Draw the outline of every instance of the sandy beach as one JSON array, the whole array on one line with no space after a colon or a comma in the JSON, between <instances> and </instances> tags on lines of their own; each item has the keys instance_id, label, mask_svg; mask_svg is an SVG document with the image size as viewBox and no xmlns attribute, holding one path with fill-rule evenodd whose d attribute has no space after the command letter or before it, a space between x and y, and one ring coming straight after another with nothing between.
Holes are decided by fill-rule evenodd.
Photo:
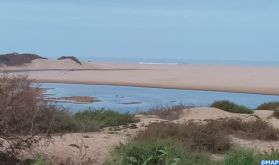
<instances>
[{"instance_id":1,"label":"sandy beach","mask_svg":"<svg viewBox=\"0 0 279 165\"><path fill-rule=\"evenodd\" d=\"M82 66L68 59L59 61L53 60L36 59L30 64L25 64L24 66L8 67L1 67L2 70L11 71L18 73L28 73L29 77L39 82L66 83L96 84L109 85L133 86L144 87L167 88L180 89L203 90L238 92L250 93L269 94L279 95L279 90L278 86L279 82L279 67L238 66L228 65L202 65L186 64L182 65L152 64L130 64L108 63L103 63L83 62Z\"/></svg>"}]
</instances>

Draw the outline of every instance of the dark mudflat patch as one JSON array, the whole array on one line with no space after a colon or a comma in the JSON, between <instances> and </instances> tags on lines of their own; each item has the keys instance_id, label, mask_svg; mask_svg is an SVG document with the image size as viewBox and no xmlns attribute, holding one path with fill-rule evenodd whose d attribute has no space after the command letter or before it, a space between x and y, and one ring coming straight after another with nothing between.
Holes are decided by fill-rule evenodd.
<instances>
[{"instance_id":1,"label":"dark mudflat patch","mask_svg":"<svg viewBox=\"0 0 279 165\"><path fill-rule=\"evenodd\" d=\"M65 103L83 104L88 104L96 102L100 102L102 100L98 100L96 97L82 96L69 96L71 97L67 97L51 98L47 98L46 100L54 102Z\"/></svg>"},{"instance_id":2,"label":"dark mudflat patch","mask_svg":"<svg viewBox=\"0 0 279 165\"><path fill-rule=\"evenodd\" d=\"M132 102L127 102L119 103L125 105L138 104L142 104L142 102L138 101L130 101Z\"/></svg>"}]
</instances>

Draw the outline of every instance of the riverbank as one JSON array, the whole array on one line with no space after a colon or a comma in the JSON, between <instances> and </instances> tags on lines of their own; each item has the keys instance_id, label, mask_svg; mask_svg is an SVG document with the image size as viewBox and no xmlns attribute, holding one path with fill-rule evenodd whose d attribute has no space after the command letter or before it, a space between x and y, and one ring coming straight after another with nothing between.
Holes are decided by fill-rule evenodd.
<instances>
[{"instance_id":1,"label":"riverbank","mask_svg":"<svg viewBox=\"0 0 279 165\"><path fill-rule=\"evenodd\" d=\"M279 95L279 90L278 86L279 82L279 67L268 67L220 65L195 65L191 64L179 65L172 65L162 64L158 65L154 64L119 64L97 63L87 62L80 66L70 61L66 61L60 62L43 60L35 60L30 64L14 67L7 67L2 69L13 71L19 71L16 73L28 73L31 79L34 79L38 82L67 83L90 84L108 85L129 86L178 89L199 90L234 92L253 93L264 94Z\"/></svg>"}]
</instances>

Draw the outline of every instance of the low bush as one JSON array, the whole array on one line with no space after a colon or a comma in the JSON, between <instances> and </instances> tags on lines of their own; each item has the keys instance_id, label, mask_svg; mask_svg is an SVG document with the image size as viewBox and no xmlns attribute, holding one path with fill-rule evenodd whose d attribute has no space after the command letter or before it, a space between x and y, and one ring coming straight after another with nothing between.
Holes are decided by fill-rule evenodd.
<instances>
[{"instance_id":1,"label":"low bush","mask_svg":"<svg viewBox=\"0 0 279 165\"><path fill-rule=\"evenodd\" d=\"M243 121L239 119L229 119L225 120L211 121L209 123L220 130L221 130L226 134L232 134L241 138L251 139L266 140L278 140L279 138L279 130L273 127L268 123L260 119L258 119L247 121Z\"/></svg>"},{"instance_id":2,"label":"low bush","mask_svg":"<svg viewBox=\"0 0 279 165\"><path fill-rule=\"evenodd\" d=\"M49 165L50 163L45 160L42 156L37 156L32 165Z\"/></svg>"},{"instance_id":3,"label":"low bush","mask_svg":"<svg viewBox=\"0 0 279 165\"><path fill-rule=\"evenodd\" d=\"M243 122L242 128L243 127L244 128L243 133L244 131L244 136L246 136L248 138L263 140L277 140L279 139L278 134L279 136L279 131L268 123L260 119L258 119L256 120L247 122Z\"/></svg>"},{"instance_id":4,"label":"low bush","mask_svg":"<svg viewBox=\"0 0 279 165\"><path fill-rule=\"evenodd\" d=\"M3 165L28 165L32 164L32 160L27 159L25 160L21 160L15 157L13 157L9 155L2 152L0 154L0 164Z\"/></svg>"},{"instance_id":5,"label":"low bush","mask_svg":"<svg viewBox=\"0 0 279 165\"><path fill-rule=\"evenodd\" d=\"M264 103L260 105L255 109L259 110L275 110L279 108L279 102L268 102Z\"/></svg>"},{"instance_id":6,"label":"low bush","mask_svg":"<svg viewBox=\"0 0 279 165\"><path fill-rule=\"evenodd\" d=\"M219 155L222 159L213 160L208 154L202 153L194 153L184 149L175 141L169 139L164 141L160 140L156 142L155 141L135 142L131 142L125 145L121 145L114 150L112 158L104 164L111 165L133 165L154 164L177 165L190 165L194 164L201 165L250 165L261 164L261 160L277 160L279 157L279 151L273 151L270 153L258 153L252 150L239 149L237 150L231 150L223 155Z\"/></svg>"},{"instance_id":7,"label":"low bush","mask_svg":"<svg viewBox=\"0 0 279 165\"><path fill-rule=\"evenodd\" d=\"M38 128L41 132L48 131L50 132L48 133L63 133L74 132L78 131L71 113L67 110L61 107L58 107L53 105L50 109L45 109L41 116L36 117L37 123L41 123L39 124L44 126L42 127L38 126ZM48 127L43 127L46 125L48 125ZM51 119L50 123L49 124L49 119Z\"/></svg>"},{"instance_id":8,"label":"low bush","mask_svg":"<svg viewBox=\"0 0 279 165\"><path fill-rule=\"evenodd\" d=\"M155 115L162 119L170 120L174 120L179 119L180 115L183 113L183 109L186 109L191 107L192 106L187 106L183 104L179 104L177 105L164 105L156 106L152 108L145 112L143 112L143 114L148 115Z\"/></svg>"},{"instance_id":9,"label":"low bush","mask_svg":"<svg viewBox=\"0 0 279 165\"><path fill-rule=\"evenodd\" d=\"M190 122L183 124L177 124L166 122L157 123L149 125L146 130L140 133L135 138L136 141L146 141L160 139L166 139L170 138L178 141L182 144L184 144L184 147L192 150L193 151L199 151L215 153L222 153L230 149L231 145L229 135L233 135L242 138L248 139L269 140L279 140L279 130L274 128L266 122L259 119L248 121L243 121L239 119L225 119L223 120L211 120L204 124L194 123L196 122Z\"/></svg>"},{"instance_id":10,"label":"low bush","mask_svg":"<svg viewBox=\"0 0 279 165\"><path fill-rule=\"evenodd\" d=\"M91 109L83 111L74 114L73 117L74 122L77 130L86 132L95 131L96 131L104 127L114 126L125 125L135 122L134 115L127 113L122 114L124 113L115 112L110 110L102 109Z\"/></svg>"},{"instance_id":11,"label":"low bush","mask_svg":"<svg viewBox=\"0 0 279 165\"><path fill-rule=\"evenodd\" d=\"M199 124L192 122L184 124L162 123L153 124L147 127L147 129L141 133L136 137L136 141L144 141L160 139L166 139L171 138L176 140L183 144L185 148L189 148L194 151L204 151L208 152L217 153L223 152L229 149L231 145L229 137L217 128L210 124Z\"/></svg>"},{"instance_id":12,"label":"low bush","mask_svg":"<svg viewBox=\"0 0 279 165\"><path fill-rule=\"evenodd\" d=\"M208 157L204 156L196 156L184 149L176 142L169 139L169 140L148 141L146 142L132 142L128 144L119 146L115 151L114 150L115 154L111 160L104 164L112 165L110 164L117 165L154 165L160 164L169 165L182 165L187 164L189 165L194 164L205 165L211 162Z\"/></svg>"},{"instance_id":13,"label":"low bush","mask_svg":"<svg viewBox=\"0 0 279 165\"><path fill-rule=\"evenodd\" d=\"M279 120L279 109L277 109L273 111L273 117L278 118Z\"/></svg>"},{"instance_id":14,"label":"low bush","mask_svg":"<svg viewBox=\"0 0 279 165\"><path fill-rule=\"evenodd\" d=\"M237 113L252 114L253 112L252 110L244 106L235 104L235 103L225 100L221 101L216 101L214 102L209 106L223 110L228 112Z\"/></svg>"},{"instance_id":15,"label":"low bush","mask_svg":"<svg viewBox=\"0 0 279 165\"><path fill-rule=\"evenodd\" d=\"M226 155L225 154L224 160L219 161L214 164L219 165L249 165L262 164L261 161L264 160L277 160L279 157L279 152L277 151L273 151L270 153L263 153L265 154L258 153L252 150L248 150L240 149L242 150L238 150L232 151Z\"/></svg>"},{"instance_id":16,"label":"low bush","mask_svg":"<svg viewBox=\"0 0 279 165\"><path fill-rule=\"evenodd\" d=\"M23 150L28 150L42 138L46 137L45 135L49 135L53 128L59 130L64 129L62 125L55 125L60 122L56 117L58 113L62 113L63 112L58 112L55 106L48 104L48 102L44 101L42 94L40 91L39 87L35 87L31 85L33 81L30 81L26 75L18 75L14 76L3 73L0 77L0 144L8 144L4 146L0 145L0 154L5 155L11 159L15 160L18 153ZM65 121L61 121L62 124Z\"/></svg>"}]
</instances>

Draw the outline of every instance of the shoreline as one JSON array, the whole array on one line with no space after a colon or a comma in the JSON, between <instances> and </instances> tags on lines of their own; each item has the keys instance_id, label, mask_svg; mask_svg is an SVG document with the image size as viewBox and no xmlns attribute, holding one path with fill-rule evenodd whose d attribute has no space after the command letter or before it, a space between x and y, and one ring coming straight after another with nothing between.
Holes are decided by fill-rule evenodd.
<instances>
[{"instance_id":1,"label":"shoreline","mask_svg":"<svg viewBox=\"0 0 279 165\"><path fill-rule=\"evenodd\" d=\"M67 84L94 85L98 85L103 86L101 85L109 86L130 87L143 88L147 88L166 89L185 90L202 91L215 92L234 93L253 94L266 95L275 96L279 96L279 93L277 92L257 92L257 90L251 90L253 89L248 90L234 89L220 89L205 87L175 87L159 86L140 84L132 84L120 83L94 82L75 81L61 81L43 80L34 80L35 83L52 83L63 84Z\"/></svg>"}]
</instances>

